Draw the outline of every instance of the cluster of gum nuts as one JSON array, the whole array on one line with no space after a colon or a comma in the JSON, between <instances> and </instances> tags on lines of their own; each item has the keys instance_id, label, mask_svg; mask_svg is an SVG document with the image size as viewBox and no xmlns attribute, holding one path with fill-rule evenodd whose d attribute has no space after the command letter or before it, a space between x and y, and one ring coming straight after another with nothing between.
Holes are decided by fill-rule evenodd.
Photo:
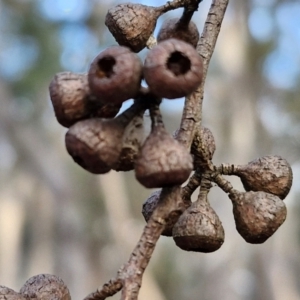
<instances>
[{"instance_id":1,"label":"cluster of gum nuts","mask_svg":"<svg viewBox=\"0 0 300 300\"><path fill-rule=\"evenodd\" d=\"M182 202L180 214L175 218L170 218L162 235L172 236L177 246L188 251L211 252L220 248L224 241L224 229L216 213L210 205L207 196L211 186L211 181L215 181L229 196L233 205L233 212L237 230L248 243L263 243L276 231L286 218L286 208L283 200L289 192L292 182L292 171L287 161L279 156L266 156L255 160L243 166L225 165L213 168L209 167L215 150L215 142L211 131L205 127L196 129L191 151L184 148L176 139L176 134L172 135L166 131L159 108L162 98L171 99L188 96L202 83L203 67L202 60L195 48L198 42L199 34L197 28L193 22L182 17L168 20L164 22L157 36L158 44L149 50L143 64L136 53L147 46L156 25L157 18L168 10L169 4L158 8L137 4L126 3L115 6L108 11L105 23L119 44L108 48L99 54L92 62L87 74L78 74L67 72L56 74L50 85L50 95L58 123L69 128L65 139L67 151L78 165L90 172L96 174L104 174L111 170L122 171L134 170L137 180L147 188L160 188L176 186L174 197ZM144 203L142 212L147 222L159 203L162 190L157 190ZM246 192L240 192L234 189L228 184L222 184L220 174L240 176ZM151 121L151 132L145 137L143 118L145 110L149 110ZM117 116L123 102L129 99L134 99L132 106ZM190 195L200 186L199 198L192 203ZM147 84L147 88L140 86L143 78ZM180 187L187 180L187 186Z\"/></svg>"}]
</instances>

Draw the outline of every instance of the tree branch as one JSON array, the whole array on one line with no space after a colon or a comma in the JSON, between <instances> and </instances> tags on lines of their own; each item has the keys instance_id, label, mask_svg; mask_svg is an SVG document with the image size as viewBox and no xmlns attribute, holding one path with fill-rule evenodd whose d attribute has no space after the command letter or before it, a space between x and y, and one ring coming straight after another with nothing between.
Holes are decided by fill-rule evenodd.
<instances>
[{"instance_id":1,"label":"tree branch","mask_svg":"<svg viewBox=\"0 0 300 300\"><path fill-rule=\"evenodd\" d=\"M133 251L127 263L120 269L116 278L111 280L95 292L87 296L84 300L103 300L122 289L122 300L136 300L138 295L142 280L143 273L149 262L157 242L167 223L167 220L180 214L182 208L181 187L176 186L171 188L163 188L160 197L158 205L145 227L141 237L137 245ZM210 60L212 56L225 12L229 0L213 0L207 18L201 38L198 44L197 50L203 59L203 81L200 87L186 99L180 129L177 138L180 142L188 148L190 148L193 138L195 125L201 124L201 115L205 81ZM172 2L168 2L165 6L167 7ZM186 2L180 0L177 2Z\"/></svg>"},{"instance_id":2,"label":"tree branch","mask_svg":"<svg viewBox=\"0 0 300 300\"><path fill-rule=\"evenodd\" d=\"M202 34L197 47L197 51L203 57L203 79L202 83L196 91L186 98L184 108L180 129L178 133L177 139L188 148L190 148L192 142L195 125L201 126L202 116L202 108L205 80L206 80L208 68L217 40L225 13L229 0L213 0L206 20Z\"/></svg>"}]
</instances>

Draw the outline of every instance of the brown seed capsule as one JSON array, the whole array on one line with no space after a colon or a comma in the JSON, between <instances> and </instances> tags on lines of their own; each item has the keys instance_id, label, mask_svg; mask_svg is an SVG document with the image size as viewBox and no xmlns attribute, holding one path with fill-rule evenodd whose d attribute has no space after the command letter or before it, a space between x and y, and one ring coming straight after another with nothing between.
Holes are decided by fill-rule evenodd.
<instances>
[{"instance_id":1,"label":"brown seed capsule","mask_svg":"<svg viewBox=\"0 0 300 300\"><path fill-rule=\"evenodd\" d=\"M0 300L26 300L24 296L9 288L5 286L1 285L0 286Z\"/></svg>"},{"instance_id":2,"label":"brown seed capsule","mask_svg":"<svg viewBox=\"0 0 300 300\"><path fill-rule=\"evenodd\" d=\"M231 198L233 205L233 212L235 220L236 228L240 235L244 238L246 242L255 244L264 243L281 225L285 221L287 212L284 202L278 196L263 192L253 192L253 191L241 193L236 191L228 196Z\"/></svg>"},{"instance_id":3,"label":"brown seed capsule","mask_svg":"<svg viewBox=\"0 0 300 300\"><path fill-rule=\"evenodd\" d=\"M212 133L209 129L205 127L201 127L201 129L198 128L196 129L193 141L191 148L191 153L193 154L194 158L194 168L196 169L205 170L208 161L212 160L213 155L216 149L216 146L213 134Z\"/></svg>"},{"instance_id":4,"label":"brown seed capsule","mask_svg":"<svg viewBox=\"0 0 300 300\"><path fill-rule=\"evenodd\" d=\"M146 200L143 205L142 209L142 213L146 222L149 220L153 212L157 206L161 193L161 188L160 190L154 191Z\"/></svg>"},{"instance_id":5,"label":"brown seed capsule","mask_svg":"<svg viewBox=\"0 0 300 300\"><path fill-rule=\"evenodd\" d=\"M282 199L286 197L289 192L292 185L293 177L292 169L287 161L283 158L277 155L271 155L263 157L253 160L246 165L238 166L232 165L228 166L224 165L224 174L232 175L236 175L240 177L244 187L246 191L262 191L273 194L277 196Z\"/></svg>"},{"instance_id":6,"label":"brown seed capsule","mask_svg":"<svg viewBox=\"0 0 300 300\"><path fill-rule=\"evenodd\" d=\"M93 94L101 99L102 103L107 103L120 104L125 101L136 96L139 91L142 77L142 63L138 56L135 53L131 52L129 48L118 46L112 46L100 53L93 61L88 72L88 78L89 86Z\"/></svg>"},{"instance_id":7,"label":"brown seed capsule","mask_svg":"<svg viewBox=\"0 0 300 300\"><path fill-rule=\"evenodd\" d=\"M124 132L126 127L135 115L141 112L144 108L139 103L135 103L120 115L114 119L91 119L78 122L71 127L70 127L65 139L67 151L73 158L75 162L88 171L95 174L100 174L107 173L116 163L120 155L122 148L122 141Z\"/></svg>"},{"instance_id":8,"label":"brown seed capsule","mask_svg":"<svg viewBox=\"0 0 300 300\"><path fill-rule=\"evenodd\" d=\"M144 112L139 113L141 114L135 116L126 128L123 136L122 147L121 153L116 164L111 168L117 171L129 171L134 169L134 163L143 142L145 138L145 133L143 123L143 116Z\"/></svg>"},{"instance_id":9,"label":"brown seed capsule","mask_svg":"<svg viewBox=\"0 0 300 300\"><path fill-rule=\"evenodd\" d=\"M145 48L148 40L155 28L157 19L162 13L160 9L153 7L140 4L132 3L124 3L116 6L110 9L107 13L105 23L109 30L115 38L117 42L121 45L131 48L133 52L138 52Z\"/></svg>"},{"instance_id":10,"label":"brown seed capsule","mask_svg":"<svg viewBox=\"0 0 300 300\"><path fill-rule=\"evenodd\" d=\"M189 251L202 252L206 253L218 250L222 245L224 241L224 230L221 222L218 216L209 203L207 199L208 190L203 189L199 195L197 201L193 202L189 208L180 216L173 228L173 238L177 246L184 250Z\"/></svg>"},{"instance_id":11,"label":"brown seed capsule","mask_svg":"<svg viewBox=\"0 0 300 300\"><path fill-rule=\"evenodd\" d=\"M166 186L179 185L188 179L193 167L191 154L187 150L167 132L163 124L162 118L158 106L150 110L152 122L152 129L150 134L145 141L139 153L135 163L135 173L137 180L147 188L164 187Z\"/></svg>"},{"instance_id":12,"label":"brown seed capsule","mask_svg":"<svg viewBox=\"0 0 300 300\"><path fill-rule=\"evenodd\" d=\"M185 42L192 45L196 49L197 45L199 38L199 32L194 22L190 21L188 25L181 22L180 23L180 18L173 18L164 21L157 36L157 41L160 42L169 39L173 38L184 41Z\"/></svg>"},{"instance_id":13,"label":"brown seed capsule","mask_svg":"<svg viewBox=\"0 0 300 300\"><path fill-rule=\"evenodd\" d=\"M194 48L190 45L182 41L175 39L170 39L160 43L148 52L144 64L144 77L152 93L160 97L171 99L183 97L188 95L194 91L201 84L203 76L203 68L202 59Z\"/></svg>"},{"instance_id":14,"label":"brown seed capsule","mask_svg":"<svg viewBox=\"0 0 300 300\"><path fill-rule=\"evenodd\" d=\"M142 209L142 213L146 222L149 220L153 212L156 208L158 204L160 196L161 196L161 190L156 190L158 191L154 191L144 203ZM173 218L169 218L167 221L166 227L165 228L161 235L166 236L172 236L172 232L174 224L176 223L180 215L181 214L190 206L191 202L192 201L185 201L184 202L182 198L179 200L183 203L180 205L181 211L181 212L177 214L177 216Z\"/></svg>"},{"instance_id":15,"label":"brown seed capsule","mask_svg":"<svg viewBox=\"0 0 300 300\"><path fill-rule=\"evenodd\" d=\"M87 74L78 74L70 72L63 72L55 75L49 86L50 97L52 102L55 114L58 122L65 127L69 127L77 122L77 121L93 117L112 118L119 112L121 105L103 104L102 104L92 95L88 85Z\"/></svg>"},{"instance_id":16,"label":"brown seed capsule","mask_svg":"<svg viewBox=\"0 0 300 300\"><path fill-rule=\"evenodd\" d=\"M72 300L68 289L64 282L58 277L54 275L44 274L39 274L28 279L19 292L23 295L28 299L52 300Z\"/></svg>"}]
</instances>

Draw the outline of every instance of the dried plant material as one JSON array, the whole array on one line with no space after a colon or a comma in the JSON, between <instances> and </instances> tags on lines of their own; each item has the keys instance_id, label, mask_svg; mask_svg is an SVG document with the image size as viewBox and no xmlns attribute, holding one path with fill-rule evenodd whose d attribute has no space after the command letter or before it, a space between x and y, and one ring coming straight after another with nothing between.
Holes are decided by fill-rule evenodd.
<instances>
[{"instance_id":1,"label":"dried plant material","mask_svg":"<svg viewBox=\"0 0 300 300\"><path fill-rule=\"evenodd\" d=\"M135 115L145 110L140 104L135 103L120 115L114 119L91 119L78 122L70 128L66 135L65 140L67 151L73 158L75 162L88 171L92 173L99 174L107 173L117 162L121 153L122 145L123 135L127 126Z\"/></svg>"},{"instance_id":2,"label":"dried plant material","mask_svg":"<svg viewBox=\"0 0 300 300\"><path fill-rule=\"evenodd\" d=\"M101 104L97 98L92 95L88 85L87 74L78 74L70 72L62 72L55 75L49 86L50 98L52 102L55 114L57 120L62 126L69 127L81 120L93 117L112 118L119 112L121 106L120 104L114 105L110 103L108 104Z\"/></svg>"},{"instance_id":3,"label":"dried plant material","mask_svg":"<svg viewBox=\"0 0 300 300\"><path fill-rule=\"evenodd\" d=\"M100 53L92 62L88 74L88 80L89 86L93 94L101 99L103 103L121 104L125 101L136 96L139 91L142 77L142 62L136 54L130 51L130 49L126 47L116 46L112 46Z\"/></svg>"},{"instance_id":4,"label":"dried plant material","mask_svg":"<svg viewBox=\"0 0 300 300\"><path fill-rule=\"evenodd\" d=\"M230 170L225 170L224 174L236 175L240 177L244 187L246 191L262 191L273 194L277 196L282 199L286 197L289 192L292 185L293 177L292 169L289 164L285 159L280 156L276 155L271 155L263 157L253 160L246 165L240 166L236 166L232 165L226 168Z\"/></svg>"},{"instance_id":5,"label":"dried plant material","mask_svg":"<svg viewBox=\"0 0 300 300\"><path fill-rule=\"evenodd\" d=\"M204 171L208 163L208 161L211 161L213 157L214 153L216 149L216 146L214 137L212 133L209 128L204 127L199 128L196 128L193 141L191 148L191 153L193 154L194 158L194 167L195 169L199 169L200 171Z\"/></svg>"},{"instance_id":6,"label":"dried plant material","mask_svg":"<svg viewBox=\"0 0 300 300\"><path fill-rule=\"evenodd\" d=\"M197 44L199 40L199 32L195 23L191 21L187 24L182 24L184 23L180 22L180 18L173 18L171 19L165 20L161 27L157 36L157 41L160 42L169 39L173 38L184 41L185 42L192 45L195 49L197 46Z\"/></svg>"},{"instance_id":7,"label":"dried plant material","mask_svg":"<svg viewBox=\"0 0 300 300\"><path fill-rule=\"evenodd\" d=\"M252 191L243 193L234 191L236 192L230 194L229 196L233 204L233 212L237 230L246 242L255 244L264 243L281 225L285 221L287 212L284 202L277 196L264 192L254 192Z\"/></svg>"},{"instance_id":8,"label":"dried plant material","mask_svg":"<svg viewBox=\"0 0 300 300\"><path fill-rule=\"evenodd\" d=\"M54 275L45 274L41 274L32 277L28 279L19 292L27 299L46 300L72 300L68 289L64 282L58 277Z\"/></svg>"},{"instance_id":9,"label":"dried plant material","mask_svg":"<svg viewBox=\"0 0 300 300\"><path fill-rule=\"evenodd\" d=\"M121 153L116 164L112 169L119 171L129 171L134 169L134 163L136 159L141 146L145 139L145 131L143 123L143 117L144 111L142 113L134 117L131 122L127 126L123 135L122 148Z\"/></svg>"},{"instance_id":10,"label":"dried plant material","mask_svg":"<svg viewBox=\"0 0 300 300\"><path fill-rule=\"evenodd\" d=\"M152 193L146 200L143 205L142 209L142 213L146 222L148 222L155 209L157 208L161 194L161 190L157 190ZM183 203L180 205L181 211L180 213L177 213L176 217L170 217L167 221L166 227L165 228L161 235L166 236L172 236L172 232L174 224L176 223L180 215L190 206L191 202L189 201L183 201L181 197L180 201ZM180 193L180 190L178 190L178 193Z\"/></svg>"},{"instance_id":11,"label":"dried plant material","mask_svg":"<svg viewBox=\"0 0 300 300\"><path fill-rule=\"evenodd\" d=\"M162 117L157 106L155 109L150 110L152 121L152 129L150 134L145 141L139 153L135 163L135 173L137 180L147 188L163 187L181 184L188 179L193 167L191 154L186 149L167 132L162 121Z\"/></svg>"},{"instance_id":12,"label":"dried plant material","mask_svg":"<svg viewBox=\"0 0 300 300\"><path fill-rule=\"evenodd\" d=\"M105 23L108 28L119 44L131 48L133 52L138 52L145 48L148 40L153 32L155 28L158 17L160 16L162 12L161 9L150 6L134 3L124 3L116 6L110 9L107 13Z\"/></svg>"},{"instance_id":13,"label":"dried plant material","mask_svg":"<svg viewBox=\"0 0 300 300\"><path fill-rule=\"evenodd\" d=\"M26 300L24 296L9 288L5 286L1 285L0 286L0 300Z\"/></svg>"},{"instance_id":14,"label":"dried plant material","mask_svg":"<svg viewBox=\"0 0 300 300\"><path fill-rule=\"evenodd\" d=\"M200 192L197 201L193 202L190 207L185 210L176 223L173 228L173 238L177 246L184 250L189 251L202 252L206 253L218 250L222 245L224 241L224 230L221 222L218 216L209 203L207 199L208 190L205 189Z\"/></svg>"},{"instance_id":15,"label":"dried plant material","mask_svg":"<svg viewBox=\"0 0 300 300\"><path fill-rule=\"evenodd\" d=\"M160 43L148 52L144 64L144 77L152 93L160 97L171 99L183 97L188 95L194 91L201 84L203 76L203 66L201 57L191 45L176 39L170 39Z\"/></svg>"}]
</instances>

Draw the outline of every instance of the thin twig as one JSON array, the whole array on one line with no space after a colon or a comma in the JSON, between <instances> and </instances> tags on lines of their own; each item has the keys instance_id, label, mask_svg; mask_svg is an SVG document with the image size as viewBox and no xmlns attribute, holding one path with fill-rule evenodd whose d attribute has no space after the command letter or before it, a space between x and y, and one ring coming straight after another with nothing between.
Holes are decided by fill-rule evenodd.
<instances>
[{"instance_id":1,"label":"thin twig","mask_svg":"<svg viewBox=\"0 0 300 300\"><path fill-rule=\"evenodd\" d=\"M183 201L191 201L190 199L193 193L201 183L202 177L202 175L197 172L195 172L189 179L188 184L182 188L181 194L183 199Z\"/></svg>"},{"instance_id":2,"label":"thin twig","mask_svg":"<svg viewBox=\"0 0 300 300\"><path fill-rule=\"evenodd\" d=\"M182 7L186 6L192 0L175 0L171 1L167 1L167 3L165 5L158 7L158 10L162 12L163 13L165 13L171 10L173 10Z\"/></svg>"},{"instance_id":3,"label":"thin twig","mask_svg":"<svg viewBox=\"0 0 300 300\"><path fill-rule=\"evenodd\" d=\"M194 13L194 12L198 10L198 7L199 3L203 0L192 0L194 1L190 1L190 3L184 7L184 10L182 15L180 19L178 24L178 28L187 28L191 20Z\"/></svg>"},{"instance_id":4,"label":"thin twig","mask_svg":"<svg viewBox=\"0 0 300 300\"><path fill-rule=\"evenodd\" d=\"M107 298L108 297L112 296L122 289L123 286L122 281L120 278L115 278L117 279L112 279L94 292L85 297L84 300L92 299L97 300L103 300Z\"/></svg>"}]
</instances>

